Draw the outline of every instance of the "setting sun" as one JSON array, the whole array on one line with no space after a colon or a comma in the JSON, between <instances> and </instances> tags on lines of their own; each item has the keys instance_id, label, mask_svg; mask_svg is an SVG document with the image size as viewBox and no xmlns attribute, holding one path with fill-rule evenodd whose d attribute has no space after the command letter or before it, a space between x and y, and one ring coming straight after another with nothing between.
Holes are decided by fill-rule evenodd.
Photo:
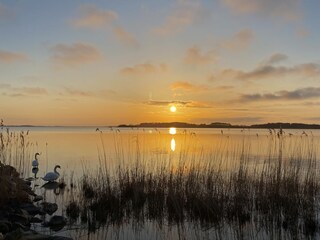
<instances>
[{"instance_id":1,"label":"setting sun","mask_svg":"<svg viewBox=\"0 0 320 240\"><path fill-rule=\"evenodd\" d=\"M170 111L172 112L176 112L177 109L176 106L175 107L174 105L170 107Z\"/></svg>"}]
</instances>

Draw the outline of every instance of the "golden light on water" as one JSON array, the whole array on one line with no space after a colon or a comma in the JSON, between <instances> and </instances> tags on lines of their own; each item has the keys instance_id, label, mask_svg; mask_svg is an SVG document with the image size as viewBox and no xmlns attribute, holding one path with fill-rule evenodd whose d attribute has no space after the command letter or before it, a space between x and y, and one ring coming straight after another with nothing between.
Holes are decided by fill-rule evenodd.
<instances>
[{"instance_id":1,"label":"golden light on water","mask_svg":"<svg viewBox=\"0 0 320 240\"><path fill-rule=\"evenodd\" d=\"M172 112L176 112L177 109L176 106L172 105L170 108L171 113Z\"/></svg>"},{"instance_id":2,"label":"golden light on water","mask_svg":"<svg viewBox=\"0 0 320 240\"><path fill-rule=\"evenodd\" d=\"M175 151L176 145L175 139L173 138L172 137L171 144L171 151Z\"/></svg>"},{"instance_id":3,"label":"golden light on water","mask_svg":"<svg viewBox=\"0 0 320 240\"><path fill-rule=\"evenodd\" d=\"M172 127L169 129L169 133L172 135L175 135L176 133L176 128Z\"/></svg>"}]
</instances>

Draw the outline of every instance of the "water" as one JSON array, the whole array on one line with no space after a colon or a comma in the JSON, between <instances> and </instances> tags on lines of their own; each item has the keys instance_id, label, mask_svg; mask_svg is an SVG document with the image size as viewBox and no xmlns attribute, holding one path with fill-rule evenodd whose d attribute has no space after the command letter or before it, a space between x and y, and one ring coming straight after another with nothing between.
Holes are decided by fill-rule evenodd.
<instances>
[{"instance_id":1,"label":"water","mask_svg":"<svg viewBox=\"0 0 320 240\"><path fill-rule=\"evenodd\" d=\"M143 129L119 128L100 128L97 132L95 127L16 127L10 129L10 131L17 132L29 130L28 141L33 144L30 148L30 153L40 152L39 160L40 166L38 176L41 176L48 171L52 171L55 165L60 165L62 173L68 174L72 173L79 178L85 170L98 168L99 162L99 156L106 154L108 165L111 167L120 163L119 161L134 161L138 150L140 157L147 159L169 159L172 161L180 157L182 151L187 149L189 153L197 155L205 153L206 154L223 155L229 154L228 158L240 151L244 146L252 157L260 158L268 155L273 147L276 137L275 133L271 136L268 129L177 129L170 133L170 129L158 128L160 129L148 128ZM289 152L295 149L303 148L310 144L311 137L314 144L318 146L320 139L320 130L303 130L293 129L291 130L285 130L286 142L286 150ZM304 131L308 136L302 135Z\"/></svg>"},{"instance_id":2,"label":"water","mask_svg":"<svg viewBox=\"0 0 320 240\"><path fill-rule=\"evenodd\" d=\"M77 187L84 173L95 174L97 169L105 164L107 168L116 170L119 165L128 166L136 163L137 159L151 171L158 171L155 167L159 162L169 164L173 167L180 164L182 158L185 162L204 164L211 162L215 163L225 171L236 168L240 161L239 156L245 154L255 167L263 163L269 156L278 156L280 141L275 130L271 135L268 129L199 129L129 128L75 127L16 127L9 130L16 133L29 131L26 137L30 162L26 164L26 170L24 177L34 176L31 171L31 162L35 153L39 151L39 171L36 177L43 177L47 171L52 171L55 165L61 165L61 176L68 185L65 189L41 187L44 182L40 179L36 180L35 192L44 196L46 201L56 203L60 206L57 214L65 215L66 204L77 197ZM179 226L160 226L146 221L143 226L131 226L135 224L126 223L119 226L104 227L91 236L95 239L113 238L120 239L130 239L134 235L136 239L174 239L183 232L192 239L199 238L198 233L203 237L224 234L234 237L236 233L225 227L218 233L214 230L203 231L201 230L193 231L196 224L188 223L181 230ZM281 155L286 159L302 156L318 156L320 148L320 130L305 130L293 129L286 130L281 141ZM85 228L77 222L56 233L38 225L33 226L38 230L45 233L69 236L76 228L77 234L87 234ZM48 220L51 216L44 216L44 220ZM76 188L70 187L71 183Z\"/></svg>"}]
</instances>

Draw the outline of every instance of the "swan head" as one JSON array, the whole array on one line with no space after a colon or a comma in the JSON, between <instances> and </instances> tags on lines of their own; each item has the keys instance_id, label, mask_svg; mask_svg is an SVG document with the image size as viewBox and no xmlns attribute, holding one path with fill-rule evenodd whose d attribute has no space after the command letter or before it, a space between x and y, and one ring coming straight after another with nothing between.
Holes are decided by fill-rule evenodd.
<instances>
[{"instance_id":1,"label":"swan head","mask_svg":"<svg viewBox=\"0 0 320 240\"><path fill-rule=\"evenodd\" d=\"M56 165L54 169L56 170L57 168L61 169L61 166L60 165Z\"/></svg>"},{"instance_id":2,"label":"swan head","mask_svg":"<svg viewBox=\"0 0 320 240\"><path fill-rule=\"evenodd\" d=\"M35 159L38 160L37 157L41 154L37 153L35 155Z\"/></svg>"}]
</instances>

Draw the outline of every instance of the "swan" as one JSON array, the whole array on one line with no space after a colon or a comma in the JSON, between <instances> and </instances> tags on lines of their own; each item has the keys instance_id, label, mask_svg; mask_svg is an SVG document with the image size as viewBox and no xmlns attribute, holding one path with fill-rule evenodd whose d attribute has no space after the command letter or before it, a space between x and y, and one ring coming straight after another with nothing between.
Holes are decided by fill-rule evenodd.
<instances>
[{"instance_id":1,"label":"swan","mask_svg":"<svg viewBox=\"0 0 320 240\"><path fill-rule=\"evenodd\" d=\"M57 171L57 168L62 168L58 165L56 165L54 169L54 172L49 172L42 178L44 181L53 182L58 179L60 175Z\"/></svg>"},{"instance_id":2,"label":"swan","mask_svg":"<svg viewBox=\"0 0 320 240\"><path fill-rule=\"evenodd\" d=\"M38 162L38 158L37 157L41 154L37 153L35 155L35 160L32 161L32 166L33 168L37 168L39 164Z\"/></svg>"}]
</instances>

